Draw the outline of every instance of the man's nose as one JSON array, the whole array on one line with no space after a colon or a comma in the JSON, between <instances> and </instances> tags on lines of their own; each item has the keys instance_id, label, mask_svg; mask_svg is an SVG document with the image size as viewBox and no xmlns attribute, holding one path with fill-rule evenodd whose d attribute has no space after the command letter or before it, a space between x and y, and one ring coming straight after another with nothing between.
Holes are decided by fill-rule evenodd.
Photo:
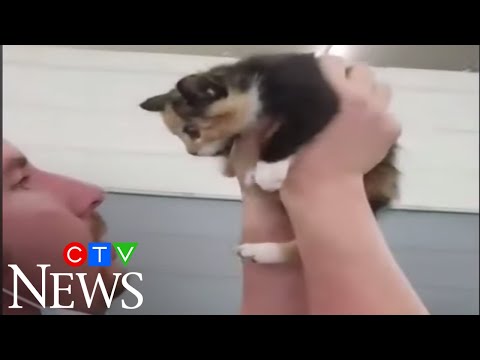
<instances>
[{"instance_id":1,"label":"man's nose","mask_svg":"<svg viewBox=\"0 0 480 360\"><path fill-rule=\"evenodd\" d=\"M91 216L94 211L103 203L105 197L105 193L100 187L73 179L68 179L70 183L70 198L72 209L78 216L83 217L87 217Z\"/></svg>"},{"instance_id":2,"label":"man's nose","mask_svg":"<svg viewBox=\"0 0 480 360\"><path fill-rule=\"evenodd\" d=\"M99 186L81 181L76 179L55 174L45 174L44 184L49 187L54 195L60 197L77 216L82 217L89 217L103 202L105 198L105 192Z\"/></svg>"}]
</instances>

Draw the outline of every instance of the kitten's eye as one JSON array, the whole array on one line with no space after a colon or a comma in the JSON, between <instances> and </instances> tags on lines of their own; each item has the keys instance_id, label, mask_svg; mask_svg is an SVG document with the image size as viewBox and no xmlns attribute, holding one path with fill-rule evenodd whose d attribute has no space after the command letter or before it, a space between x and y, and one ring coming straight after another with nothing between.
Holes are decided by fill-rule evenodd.
<instances>
[{"instance_id":1,"label":"kitten's eye","mask_svg":"<svg viewBox=\"0 0 480 360\"><path fill-rule=\"evenodd\" d=\"M183 127L183 132L189 136L193 139L196 139L200 137L200 132L196 126L188 124Z\"/></svg>"}]
</instances>

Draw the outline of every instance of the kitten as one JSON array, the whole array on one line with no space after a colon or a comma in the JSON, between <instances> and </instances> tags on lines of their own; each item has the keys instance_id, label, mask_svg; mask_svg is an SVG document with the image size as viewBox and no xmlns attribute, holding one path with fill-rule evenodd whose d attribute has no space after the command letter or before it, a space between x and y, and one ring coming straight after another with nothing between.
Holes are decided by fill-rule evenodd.
<instances>
[{"instance_id":1,"label":"kitten","mask_svg":"<svg viewBox=\"0 0 480 360\"><path fill-rule=\"evenodd\" d=\"M315 54L289 54L252 56L233 63L216 66L206 71L188 75L180 79L170 91L149 98L140 104L143 110L161 113L165 124L172 134L180 138L189 154L200 156L222 156L226 159L225 176L235 176L229 167L228 157L236 137L252 127L261 125L262 119L272 119L276 122L275 130L261 150L256 167L249 172L245 180L247 184L255 183L264 190L272 192L280 189L288 171L290 163L298 150L320 133L339 111L339 102L337 96L322 74ZM398 194L398 172L394 164L396 147L394 145L383 161L363 177L371 209L375 213L388 206ZM242 244L237 251L240 256L261 263L284 263L298 258L298 250L293 243L282 243Z\"/></svg>"}]
</instances>

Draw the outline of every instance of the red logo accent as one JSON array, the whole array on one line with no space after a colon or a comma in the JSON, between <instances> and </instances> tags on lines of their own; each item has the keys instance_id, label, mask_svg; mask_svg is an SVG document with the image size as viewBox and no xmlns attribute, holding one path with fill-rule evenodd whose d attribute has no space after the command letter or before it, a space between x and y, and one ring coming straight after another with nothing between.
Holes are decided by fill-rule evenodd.
<instances>
[{"instance_id":1,"label":"red logo accent","mask_svg":"<svg viewBox=\"0 0 480 360\"><path fill-rule=\"evenodd\" d=\"M64 249L63 254L64 260L69 266L76 267L81 266L87 259L87 251L84 245L80 243L76 242L72 242L67 245Z\"/></svg>"}]
</instances>

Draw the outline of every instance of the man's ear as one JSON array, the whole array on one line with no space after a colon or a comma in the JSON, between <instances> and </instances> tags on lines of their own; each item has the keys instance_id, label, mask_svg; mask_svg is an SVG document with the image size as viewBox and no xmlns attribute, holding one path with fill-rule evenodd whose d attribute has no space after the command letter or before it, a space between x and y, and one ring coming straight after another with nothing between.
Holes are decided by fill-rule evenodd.
<instances>
[{"instance_id":1,"label":"man's ear","mask_svg":"<svg viewBox=\"0 0 480 360\"><path fill-rule=\"evenodd\" d=\"M166 94L159 95L151 97L142 102L140 105L141 108L147 111L155 112L159 112L164 111L165 107L167 103L170 99L170 93L166 93Z\"/></svg>"}]
</instances>

